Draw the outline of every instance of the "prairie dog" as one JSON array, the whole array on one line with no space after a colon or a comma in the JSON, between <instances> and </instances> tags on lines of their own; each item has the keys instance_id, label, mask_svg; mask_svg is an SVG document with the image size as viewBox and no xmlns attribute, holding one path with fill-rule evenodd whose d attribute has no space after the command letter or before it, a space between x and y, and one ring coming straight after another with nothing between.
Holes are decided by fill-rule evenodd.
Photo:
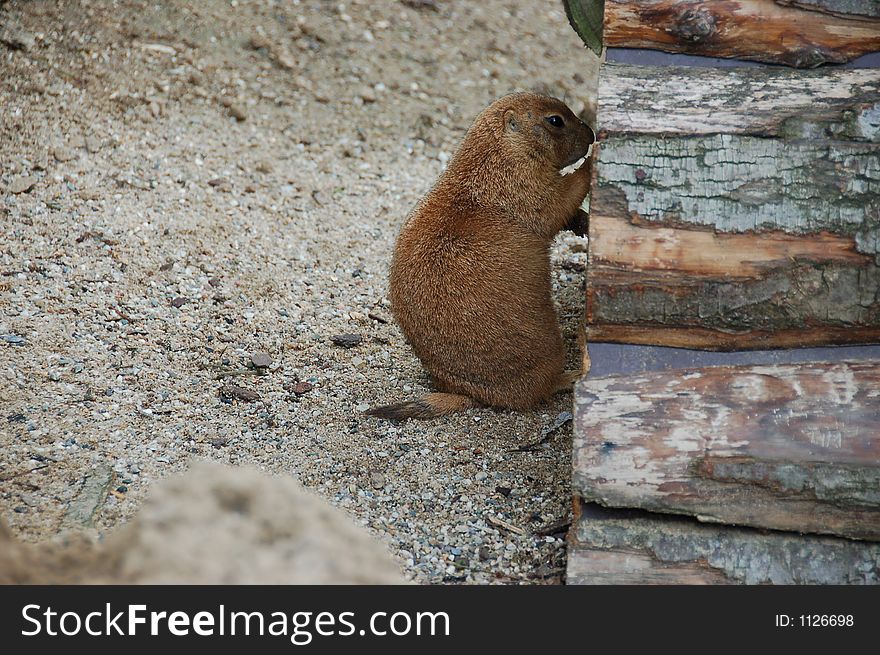
<instances>
[{"instance_id":1,"label":"prairie dog","mask_svg":"<svg viewBox=\"0 0 880 655\"><path fill-rule=\"evenodd\" d=\"M564 372L565 348L551 296L549 249L554 236L576 218L589 186L589 167L584 165L596 135L562 101L533 93L517 93L501 97L478 115L448 166L429 193L415 206L398 235L391 267L389 289L393 315L430 376L435 390L421 399L373 408L366 413L383 418L432 418L478 405L521 410L532 408L571 383L577 374Z\"/></svg>"}]
</instances>

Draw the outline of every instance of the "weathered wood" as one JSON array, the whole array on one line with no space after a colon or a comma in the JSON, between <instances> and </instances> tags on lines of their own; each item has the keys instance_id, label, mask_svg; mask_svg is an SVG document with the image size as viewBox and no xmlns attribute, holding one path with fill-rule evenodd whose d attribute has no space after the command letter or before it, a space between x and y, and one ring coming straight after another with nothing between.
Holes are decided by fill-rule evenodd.
<instances>
[{"instance_id":1,"label":"weathered wood","mask_svg":"<svg viewBox=\"0 0 880 655\"><path fill-rule=\"evenodd\" d=\"M584 63L581 74L584 79L583 86L586 92L584 99L585 107L581 118L586 121L595 132L597 131L597 112L599 92L600 69L604 58L603 32L604 26L604 0L562 0L570 23L587 47L584 56ZM581 354L581 371L586 374L591 367L586 330L586 322L581 322L578 338ZM580 236L586 236L588 229L588 212L582 207L567 227ZM595 148L586 164L591 176L595 161ZM588 209L590 203L589 194L582 205Z\"/></svg>"},{"instance_id":2,"label":"weathered wood","mask_svg":"<svg viewBox=\"0 0 880 655\"><path fill-rule=\"evenodd\" d=\"M605 44L609 47L647 48L717 57L740 58L807 68L827 63L843 63L866 53L880 50L880 22L877 15L877 4L869 0L846 0L839 2L828 0L793 0L789 2L769 0L637 0L606 0L605 21Z\"/></svg>"},{"instance_id":3,"label":"weathered wood","mask_svg":"<svg viewBox=\"0 0 880 655\"><path fill-rule=\"evenodd\" d=\"M805 9L820 11L843 17L867 17L880 18L880 3L876 0L775 0L776 4L799 7Z\"/></svg>"},{"instance_id":4,"label":"weathered wood","mask_svg":"<svg viewBox=\"0 0 880 655\"><path fill-rule=\"evenodd\" d=\"M591 196L590 261L587 277L586 339L590 340L714 349L735 349L880 342L880 72L873 70L791 73L779 70L742 69L722 72L703 69L655 68L608 64L602 68L599 104L601 130Z\"/></svg>"},{"instance_id":5,"label":"weathered wood","mask_svg":"<svg viewBox=\"0 0 880 655\"><path fill-rule=\"evenodd\" d=\"M581 498L604 505L692 515L700 520L789 531L840 535L851 538L880 541L880 362L856 362L740 367L714 367L581 381L576 390L573 488Z\"/></svg>"},{"instance_id":6,"label":"weathered wood","mask_svg":"<svg viewBox=\"0 0 880 655\"><path fill-rule=\"evenodd\" d=\"M747 528L699 524L691 518L656 515L636 510L611 510L575 499L575 522L568 538L567 584L880 584L880 544L836 538L763 531Z\"/></svg>"},{"instance_id":7,"label":"weathered wood","mask_svg":"<svg viewBox=\"0 0 880 655\"><path fill-rule=\"evenodd\" d=\"M876 106L880 92L880 72L876 69L839 69L794 72L775 68L743 68L727 69L639 66L607 62L602 68L599 101L601 107L600 128L609 135L628 134L681 135L722 133L759 136L824 137L826 130L841 134L842 138L876 143L880 138L880 111Z\"/></svg>"}]
</instances>

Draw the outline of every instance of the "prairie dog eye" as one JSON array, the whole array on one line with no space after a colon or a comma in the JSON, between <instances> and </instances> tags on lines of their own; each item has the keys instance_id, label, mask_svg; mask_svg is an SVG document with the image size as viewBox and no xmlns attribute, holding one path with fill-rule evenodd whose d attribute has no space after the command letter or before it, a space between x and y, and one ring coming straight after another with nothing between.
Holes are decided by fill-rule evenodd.
<instances>
[{"instance_id":1,"label":"prairie dog eye","mask_svg":"<svg viewBox=\"0 0 880 655\"><path fill-rule=\"evenodd\" d=\"M562 117L558 115L552 115L545 118L545 121L552 126L556 128L563 128L565 125L564 121Z\"/></svg>"}]
</instances>

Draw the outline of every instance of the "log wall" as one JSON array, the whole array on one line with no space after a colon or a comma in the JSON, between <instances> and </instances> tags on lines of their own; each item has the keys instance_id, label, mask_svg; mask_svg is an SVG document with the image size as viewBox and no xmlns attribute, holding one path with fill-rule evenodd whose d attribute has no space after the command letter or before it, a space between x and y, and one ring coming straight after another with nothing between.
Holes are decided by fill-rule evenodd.
<instances>
[{"instance_id":1,"label":"log wall","mask_svg":"<svg viewBox=\"0 0 880 655\"><path fill-rule=\"evenodd\" d=\"M880 342L880 71L863 69L790 73L782 69L721 70L605 64L599 84L599 135L590 210L590 253L585 320L587 340L723 350Z\"/></svg>"},{"instance_id":2,"label":"log wall","mask_svg":"<svg viewBox=\"0 0 880 655\"><path fill-rule=\"evenodd\" d=\"M880 4L872 0L620 0L605 0L605 46L612 47L647 48L680 53L748 59L803 68L813 67L828 63L844 63L864 54L880 50Z\"/></svg>"},{"instance_id":3,"label":"log wall","mask_svg":"<svg viewBox=\"0 0 880 655\"><path fill-rule=\"evenodd\" d=\"M856 539L880 541L880 363L872 361L816 364L706 368L581 381L576 392L572 488L581 499L613 507L636 507L657 512L691 515L702 521L804 533L831 534Z\"/></svg>"}]
</instances>

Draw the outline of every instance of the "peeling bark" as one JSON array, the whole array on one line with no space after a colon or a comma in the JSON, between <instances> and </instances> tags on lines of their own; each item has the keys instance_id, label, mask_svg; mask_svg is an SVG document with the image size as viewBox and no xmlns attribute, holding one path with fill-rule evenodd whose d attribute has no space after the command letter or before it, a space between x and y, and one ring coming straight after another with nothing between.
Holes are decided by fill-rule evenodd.
<instances>
[{"instance_id":1,"label":"peeling bark","mask_svg":"<svg viewBox=\"0 0 880 655\"><path fill-rule=\"evenodd\" d=\"M869 362L709 368L596 379L581 382L576 389L573 488L580 498L612 507L633 507L657 512L692 515L701 521L807 533L831 534L856 539L880 541L880 363Z\"/></svg>"},{"instance_id":2,"label":"peeling bark","mask_svg":"<svg viewBox=\"0 0 880 655\"><path fill-rule=\"evenodd\" d=\"M711 0L707 1L647 0L605 0L605 44L609 47L635 47L720 57L743 58L804 68L809 68L828 63L843 63L866 53L880 50L880 21L876 4L868 0L789 0Z\"/></svg>"},{"instance_id":3,"label":"peeling bark","mask_svg":"<svg viewBox=\"0 0 880 655\"><path fill-rule=\"evenodd\" d=\"M566 584L880 584L880 544L849 541L845 539L760 531L755 529L705 525L688 518L655 515L635 510L610 510L575 499L575 518L569 540Z\"/></svg>"},{"instance_id":4,"label":"peeling bark","mask_svg":"<svg viewBox=\"0 0 880 655\"><path fill-rule=\"evenodd\" d=\"M591 261L587 282L586 336L588 340L719 349L729 349L880 342L880 74L873 70L797 74L766 70L710 71L699 69L658 69L608 64L603 68L599 102L601 137L594 174L589 232Z\"/></svg>"}]
</instances>

